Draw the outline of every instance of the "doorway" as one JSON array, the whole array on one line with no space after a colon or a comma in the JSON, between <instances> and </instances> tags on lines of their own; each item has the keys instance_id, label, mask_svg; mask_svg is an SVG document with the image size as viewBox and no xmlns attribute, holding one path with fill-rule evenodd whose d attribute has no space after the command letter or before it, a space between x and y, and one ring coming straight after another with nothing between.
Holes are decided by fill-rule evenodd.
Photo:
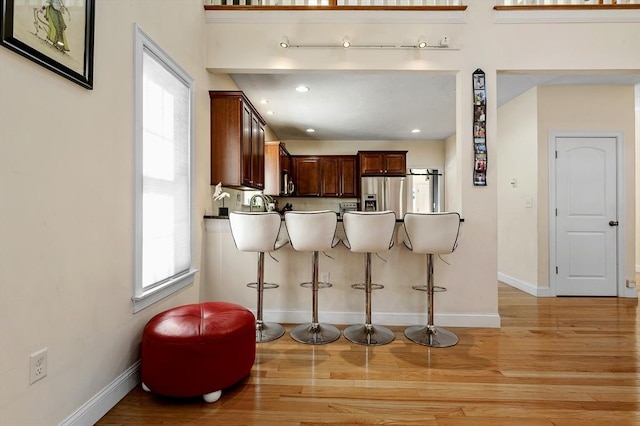
<instances>
[{"instance_id":1,"label":"doorway","mask_svg":"<svg viewBox=\"0 0 640 426\"><path fill-rule=\"evenodd\" d=\"M621 209L620 183L621 179L620 149L622 145L621 134L585 133L557 133L550 136L550 239L550 282L552 293L558 296L618 296L618 277L622 276L620 268L621 250L620 238L621 232L619 220Z\"/></svg>"}]
</instances>

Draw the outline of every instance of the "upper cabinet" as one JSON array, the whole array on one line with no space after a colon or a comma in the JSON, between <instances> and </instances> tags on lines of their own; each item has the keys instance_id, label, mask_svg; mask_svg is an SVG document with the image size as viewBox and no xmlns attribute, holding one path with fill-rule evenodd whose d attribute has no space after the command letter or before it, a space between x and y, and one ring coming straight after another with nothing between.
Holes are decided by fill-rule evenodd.
<instances>
[{"instance_id":1,"label":"upper cabinet","mask_svg":"<svg viewBox=\"0 0 640 426\"><path fill-rule=\"evenodd\" d=\"M264 193L268 195L279 196L288 195L288 182L293 179L292 170L292 159L284 144L278 141L265 142L265 178Z\"/></svg>"},{"instance_id":2,"label":"upper cabinet","mask_svg":"<svg viewBox=\"0 0 640 426\"><path fill-rule=\"evenodd\" d=\"M402 176L406 175L406 155L407 151L358 151L358 157L360 168L360 176Z\"/></svg>"},{"instance_id":3,"label":"upper cabinet","mask_svg":"<svg viewBox=\"0 0 640 426\"><path fill-rule=\"evenodd\" d=\"M321 189L322 185L321 180L321 161L319 156L293 156L294 182L295 185L294 196L321 196Z\"/></svg>"},{"instance_id":4,"label":"upper cabinet","mask_svg":"<svg viewBox=\"0 0 640 426\"><path fill-rule=\"evenodd\" d=\"M211 184L214 185L221 181L223 186L244 189L264 189L265 177L265 153L264 140L266 123L241 91L210 91L211 135Z\"/></svg>"},{"instance_id":5,"label":"upper cabinet","mask_svg":"<svg viewBox=\"0 0 640 426\"><path fill-rule=\"evenodd\" d=\"M294 195L299 196L333 197L340 198L357 198L357 170L356 165L357 159L355 155L338 155L336 156L293 156L293 161L295 189Z\"/></svg>"},{"instance_id":6,"label":"upper cabinet","mask_svg":"<svg viewBox=\"0 0 640 426\"><path fill-rule=\"evenodd\" d=\"M346 155L342 156L326 156L322 157L322 162L321 166L322 172L322 195L327 197L353 198L357 197L357 177L356 164L357 160L355 155Z\"/></svg>"}]
</instances>

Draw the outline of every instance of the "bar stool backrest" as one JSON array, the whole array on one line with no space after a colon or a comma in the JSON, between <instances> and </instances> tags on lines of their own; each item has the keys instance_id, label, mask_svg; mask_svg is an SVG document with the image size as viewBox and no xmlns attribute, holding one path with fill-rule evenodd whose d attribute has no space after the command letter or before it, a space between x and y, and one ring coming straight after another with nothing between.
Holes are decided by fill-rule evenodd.
<instances>
[{"instance_id":1,"label":"bar stool backrest","mask_svg":"<svg viewBox=\"0 0 640 426\"><path fill-rule=\"evenodd\" d=\"M447 254L453 252L456 248L460 225L460 215L456 212L444 212L442 213L406 213L404 216L404 227L406 235L404 243L407 247L415 253L422 254Z\"/></svg>"},{"instance_id":2,"label":"bar stool backrest","mask_svg":"<svg viewBox=\"0 0 640 426\"><path fill-rule=\"evenodd\" d=\"M281 217L279 213L275 212L230 212L229 217L229 221L234 242L238 250L250 252L271 252L276 250L287 242L279 242L277 239L280 229L281 223Z\"/></svg>"},{"instance_id":3,"label":"bar stool backrest","mask_svg":"<svg viewBox=\"0 0 640 426\"><path fill-rule=\"evenodd\" d=\"M327 210L322 211L306 211L302 212L294 211L285 212L285 222L291 245L297 251L322 251L330 249L336 246L341 241L335 237L337 223L337 216L335 212Z\"/></svg>"},{"instance_id":4,"label":"bar stool backrest","mask_svg":"<svg viewBox=\"0 0 640 426\"><path fill-rule=\"evenodd\" d=\"M391 211L384 211L380 212L345 212L343 215L343 223L347 241L343 242L352 252L375 253L389 250L393 245L393 235L395 227L396 219L395 213Z\"/></svg>"}]
</instances>

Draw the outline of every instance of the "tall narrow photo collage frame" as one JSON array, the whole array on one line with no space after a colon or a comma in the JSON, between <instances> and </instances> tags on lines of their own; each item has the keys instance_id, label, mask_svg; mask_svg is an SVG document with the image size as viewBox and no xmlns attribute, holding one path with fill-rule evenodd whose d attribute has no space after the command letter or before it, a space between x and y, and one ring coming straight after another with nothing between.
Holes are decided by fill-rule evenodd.
<instances>
[{"instance_id":1,"label":"tall narrow photo collage frame","mask_svg":"<svg viewBox=\"0 0 640 426\"><path fill-rule=\"evenodd\" d=\"M487 164L486 126L486 97L485 74L481 69L477 69L473 74L473 106L474 110L473 115L473 135L474 157L474 165L473 182L474 186L486 186L487 182L486 178Z\"/></svg>"}]
</instances>

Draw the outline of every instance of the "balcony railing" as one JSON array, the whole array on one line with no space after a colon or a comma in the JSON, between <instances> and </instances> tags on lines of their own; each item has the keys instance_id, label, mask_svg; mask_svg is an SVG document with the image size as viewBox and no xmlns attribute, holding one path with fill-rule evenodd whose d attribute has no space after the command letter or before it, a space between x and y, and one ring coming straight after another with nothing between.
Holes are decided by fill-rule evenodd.
<instances>
[{"instance_id":1,"label":"balcony railing","mask_svg":"<svg viewBox=\"0 0 640 426\"><path fill-rule=\"evenodd\" d=\"M464 9L463 0L205 0L204 4L206 9L216 9L220 7L237 7L276 8L280 7L285 8L298 8L302 9L309 8L335 9L362 8L425 8L448 9L452 8L457 9Z\"/></svg>"},{"instance_id":2,"label":"balcony railing","mask_svg":"<svg viewBox=\"0 0 640 426\"><path fill-rule=\"evenodd\" d=\"M549 6L561 6L576 7L605 6L609 7L613 6L636 5L640 5L640 0L497 0L497 6L536 6L540 7Z\"/></svg>"},{"instance_id":3,"label":"balcony railing","mask_svg":"<svg viewBox=\"0 0 640 426\"><path fill-rule=\"evenodd\" d=\"M205 9L211 10L235 8L248 9L288 9L301 10L324 9L350 9L354 10L363 9L387 9L391 10L398 9L455 10L466 10L465 0L204 0ZM494 7L498 9L520 8L526 9L563 8L617 8L621 9L630 8L636 9L640 7L640 0L495 0Z\"/></svg>"}]
</instances>

